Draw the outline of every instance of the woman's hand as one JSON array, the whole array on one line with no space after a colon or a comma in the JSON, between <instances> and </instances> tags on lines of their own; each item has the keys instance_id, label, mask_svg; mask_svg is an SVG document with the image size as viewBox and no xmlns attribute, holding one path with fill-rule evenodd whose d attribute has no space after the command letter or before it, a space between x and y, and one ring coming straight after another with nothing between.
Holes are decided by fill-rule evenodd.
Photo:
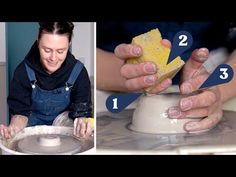
<instances>
[{"instance_id":1,"label":"woman's hand","mask_svg":"<svg viewBox=\"0 0 236 177\"><path fill-rule=\"evenodd\" d=\"M180 100L179 105L175 107L169 108L167 113L170 118L175 118L179 119L186 118L193 118L193 121L188 122L184 125L184 129L188 132L200 131L210 129L217 125L222 118L223 113L222 109L222 105L221 96L219 88L217 86L210 88L188 96L188 95ZM208 58L209 52L206 48L202 48L194 51L189 59L186 63L182 71L182 83L180 86L180 90L182 94L190 94L194 91L198 90L203 83L209 76L209 74L202 65ZM199 121L194 121L194 118L198 118L201 117L203 118Z\"/></svg>"},{"instance_id":2,"label":"woman's hand","mask_svg":"<svg viewBox=\"0 0 236 177\"><path fill-rule=\"evenodd\" d=\"M27 126L28 118L26 116L18 115L14 115L11 120L11 122L9 126L8 126L1 124L0 125L0 134L3 138L8 139L14 137L14 135Z\"/></svg>"},{"instance_id":3,"label":"woman's hand","mask_svg":"<svg viewBox=\"0 0 236 177\"><path fill-rule=\"evenodd\" d=\"M15 128L11 126L7 126L2 124L0 124L0 133L3 138L6 139L12 138L16 133L16 129Z\"/></svg>"},{"instance_id":4,"label":"woman's hand","mask_svg":"<svg viewBox=\"0 0 236 177\"><path fill-rule=\"evenodd\" d=\"M93 134L94 126L94 119L92 118L83 118L79 117L81 118L76 118L74 121L74 130L73 134L78 137L87 139L88 138Z\"/></svg>"},{"instance_id":5,"label":"woman's hand","mask_svg":"<svg viewBox=\"0 0 236 177\"><path fill-rule=\"evenodd\" d=\"M145 62L137 64L125 64L125 60L130 59L128 58L138 57L142 55L142 48L139 46L131 44L119 44L115 49L115 55L122 60L124 60L124 64L121 68L120 70L121 76L125 78L125 84L126 88L130 91L140 91L138 90L144 91L142 90L151 86L155 86L154 87L150 92L151 93L158 93L165 90L166 89L172 84L172 79L168 78L164 80L160 83L156 85L156 80L158 79L156 74L158 70L157 66L152 62ZM163 41L162 39L162 45L163 45L170 48L170 44L171 45L169 41L164 39Z\"/></svg>"},{"instance_id":6,"label":"woman's hand","mask_svg":"<svg viewBox=\"0 0 236 177\"><path fill-rule=\"evenodd\" d=\"M180 106L173 107L168 109L168 114L170 118L184 119L185 118L192 118L193 120L193 121L187 122L184 126L185 131L190 132L192 132L206 130L210 129L214 127L219 123L222 118L223 113L222 109L222 105L220 92L218 87L213 87L213 88L205 90L198 94L191 96L186 97L181 99L179 105ZM203 118L199 121L194 120L195 118L200 118L198 117Z\"/></svg>"}]
</instances>

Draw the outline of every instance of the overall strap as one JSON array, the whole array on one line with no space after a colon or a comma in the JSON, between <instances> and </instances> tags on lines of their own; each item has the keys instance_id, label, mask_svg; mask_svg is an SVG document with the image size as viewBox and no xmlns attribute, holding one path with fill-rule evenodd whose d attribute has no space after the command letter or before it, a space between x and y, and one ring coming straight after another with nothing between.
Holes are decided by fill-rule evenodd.
<instances>
[{"instance_id":1,"label":"overall strap","mask_svg":"<svg viewBox=\"0 0 236 177\"><path fill-rule=\"evenodd\" d=\"M30 82L35 81L36 81L35 72L25 63L24 63L26 68L27 74L30 81Z\"/></svg>"},{"instance_id":2,"label":"overall strap","mask_svg":"<svg viewBox=\"0 0 236 177\"><path fill-rule=\"evenodd\" d=\"M83 68L84 65L78 60L71 73L69 78L67 82L68 84L73 85L78 76Z\"/></svg>"}]
</instances>

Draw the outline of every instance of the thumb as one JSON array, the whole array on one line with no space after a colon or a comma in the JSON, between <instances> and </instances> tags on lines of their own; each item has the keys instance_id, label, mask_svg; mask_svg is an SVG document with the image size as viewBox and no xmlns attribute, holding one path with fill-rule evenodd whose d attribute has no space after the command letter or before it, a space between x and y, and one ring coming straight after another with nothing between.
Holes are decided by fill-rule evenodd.
<instances>
[{"instance_id":1,"label":"thumb","mask_svg":"<svg viewBox=\"0 0 236 177\"><path fill-rule=\"evenodd\" d=\"M209 54L209 50L206 48L202 48L198 49L195 49L192 53L190 57L187 62L186 61L185 67L189 67L189 69L197 69L201 67L204 62L208 59Z\"/></svg>"},{"instance_id":2,"label":"thumb","mask_svg":"<svg viewBox=\"0 0 236 177\"><path fill-rule=\"evenodd\" d=\"M122 59L126 59L134 57L138 57L142 55L143 54L142 49L140 46L133 44L124 44L124 43L119 45L115 48L114 52L117 57ZM169 40L165 39L163 39L162 41L161 39L161 44L166 47L171 48L171 42Z\"/></svg>"},{"instance_id":3,"label":"thumb","mask_svg":"<svg viewBox=\"0 0 236 177\"><path fill-rule=\"evenodd\" d=\"M117 57L122 59L126 59L134 57L138 57L142 55L142 48L140 46L132 44L121 44L119 45L115 48L114 52Z\"/></svg>"},{"instance_id":4,"label":"thumb","mask_svg":"<svg viewBox=\"0 0 236 177\"><path fill-rule=\"evenodd\" d=\"M161 42L162 45L168 48L171 48L171 42L170 41L166 39L162 39Z\"/></svg>"}]
</instances>

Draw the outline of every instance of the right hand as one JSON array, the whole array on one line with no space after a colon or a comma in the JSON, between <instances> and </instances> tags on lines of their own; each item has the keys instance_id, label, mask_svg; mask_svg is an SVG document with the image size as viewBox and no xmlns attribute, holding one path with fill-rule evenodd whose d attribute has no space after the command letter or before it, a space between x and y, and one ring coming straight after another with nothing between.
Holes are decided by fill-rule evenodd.
<instances>
[{"instance_id":1,"label":"right hand","mask_svg":"<svg viewBox=\"0 0 236 177\"><path fill-rule=\"evenodd\" d=\"M8 139L14 137L16 133L17 133L23 129L27 126L28 118L25 116L19 115L15 115L11 118L11 122L9 126L5 126L7 125L0 124L0 134L4 139Z\"/></svg>"},{"instance_id":2,"label":"right hand","mask_svg":"<svg viewBox=\"0 0 236 177\"><path fill-rule=\"evenodd\" d=\"M94 118L90 118L81 117L74 119L74 126L73 133L75 136L87 139L91 136L92 136L94 129Z\"/></svg>"},{"instance_id":3,"label":"right hand","mask_svg":"<svg viewBox=\"0 0 236 177\"><path fill-rule=\"evenodd\" d=\"M4 139L8 139L14 137L14 136L17 132L18 129L16 127L3 125L4 124L0 124L0 134Z\"/></svg>"},{"instance_id":4,"label":"right hand","mask_svg":"<svg viewBox=\"0 0 236 177\"><path fill-rule=\"evenodd\" d=\"M185 131L190 132L196 132L210 129L216 126L222 119L223 112L222 109L222 101L221 94L220 90L218 86L215 86L199 92L185 97L180 100L179 105L168 109L167 113L169 118L182 119L188 118L193 120L188 122L184 126ZM205 48L200 48L202 49L197 49L193 51L192 55L186 63L182 70L182 76L181 78L182 82L180 86L180 90L182 94L189 94L198 89L204 82L209 77L210 73L208 73L203 64L208 58L209 54L209 50ZM193 119L201 117L203 118L199 121Z\"/></svg>"},{"instance_id":5,"label":"right hand","mask_svg":"<svg viewBox=\"0 0 236 177\"><path fill-rule=\"evenodd\" d=\"M165 90L166 89L172 84L172 79L168 78L164 80L160 83L156 85L156 80L158 79L156 75L157 71L156 65L152 62L142 62L144 63L134 64L125 64L122 66L120 71L122 76L123 76L126 80L125 84L128 90L133 91L137 91L141 90L142 91L146 88L152 86L154 86L150 93L158 93ZM114 52L117 57L121 59L126 60L132 57L138 57L142 55L142 49L140 46L132 44L120 44L115 48L115 52ZM164 39L161 41L162 45L163 45L170 48L171 44L168 40Z\"/></svg>"}]
</instances>

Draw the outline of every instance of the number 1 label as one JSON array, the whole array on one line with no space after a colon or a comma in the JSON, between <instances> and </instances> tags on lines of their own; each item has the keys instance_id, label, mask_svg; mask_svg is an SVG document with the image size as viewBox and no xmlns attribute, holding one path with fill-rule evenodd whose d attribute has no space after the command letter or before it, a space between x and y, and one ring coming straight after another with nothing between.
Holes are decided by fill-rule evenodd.
<instances>
[{"instance_id":1,"label":"number 1 label","mask_svg":"<svg viewBox=\"0 0 236 177\"><path fill-rule=\"evenodd\" d=\"M119 99L115 98L113 100L113 109L118 109L117 102L117 100Z\"/></svg>"},{"instance_id":2,"label":"number 1 label","mask_svg":"<svg viewBox=\"0 0 236 177\"><path fill-rule=\"evenodd\" d=\"M123 110L134 101L144 93L125 93L123 94L113 94L108 97L106 101L106 106L108 110L109 111L113 113L118 113L122 111Z\"/></svg>"}]
</instances>

